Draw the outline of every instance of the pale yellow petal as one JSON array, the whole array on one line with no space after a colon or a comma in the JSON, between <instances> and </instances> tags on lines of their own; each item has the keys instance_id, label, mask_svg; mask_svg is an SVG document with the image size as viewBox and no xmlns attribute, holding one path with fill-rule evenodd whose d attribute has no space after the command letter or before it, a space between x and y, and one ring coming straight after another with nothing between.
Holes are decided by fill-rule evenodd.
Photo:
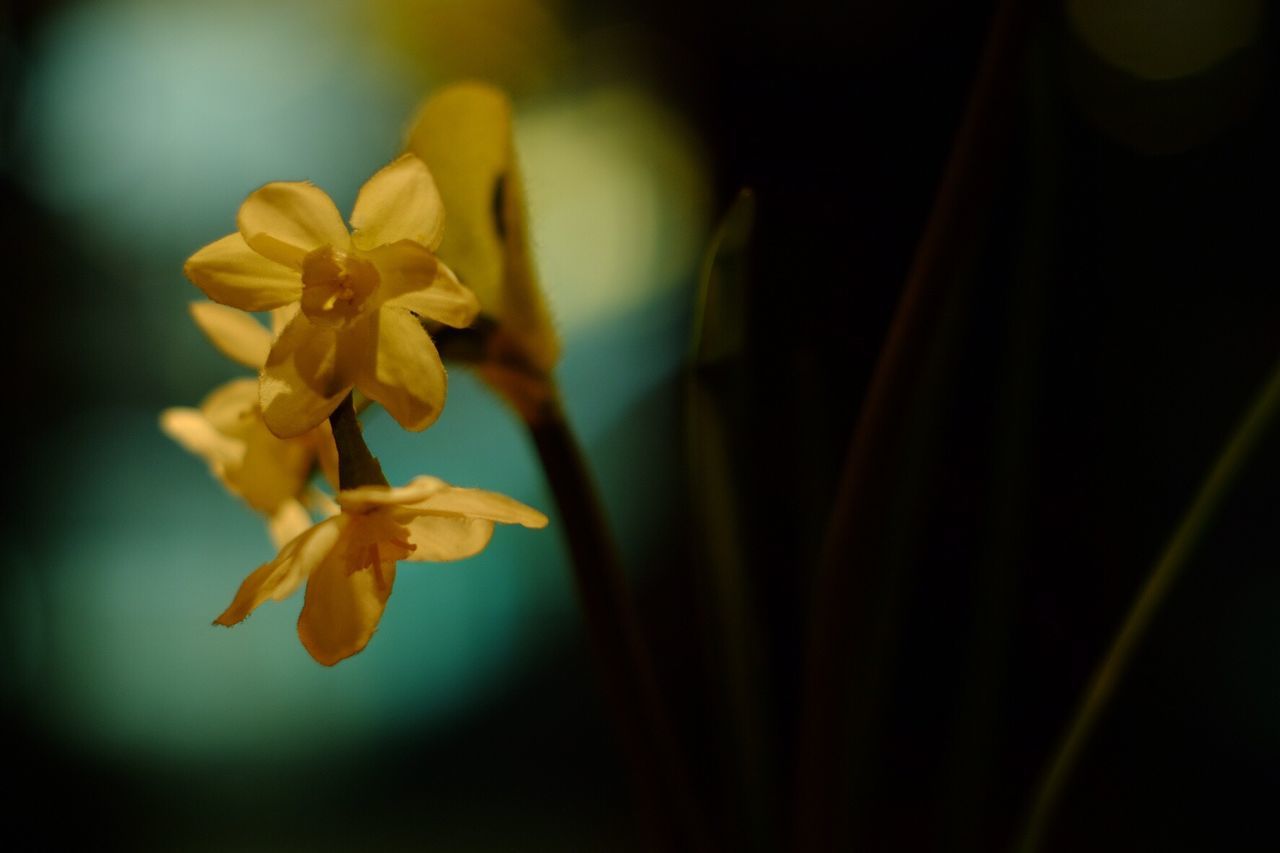
<instances>
[{"instance_id":1,"label":"pale yellow petal","mask_svg":"<svg viewBox=\"0 0 1280 853\"><path fill-rule=\"evenodd\" d=\"M405 526L409 533L409 541L416 549L404 559L415 562L460 560L474 555L485 549L493 534L494 522L486 519L422 515L406 521Z\"/></svg>"},{"instance_id":2,"label":"pale yellow petal","mask_svg":"<svg viewBox=\"0 0 1280 853\"><path fill-rule=\"evenodd\" d=\"M479 302L472 291L460 283L451 270L420 245L408 240L378 249L373 255L382 278L384 304L409 310L423 318L436 321L456 328L465 328L474 321L480 310Z\"/></svg>"},{"instance_id":3,"label":"pale yellow petal","mask_svg":"<svg viewBox=\"0 0 1280 853\"><path fill-rule=\"evenodd\" d=\"M308 488L305 493L306 502L310 509L326 518L336 516L341 513L341 509L335 501L327 494L315 488Z\"/></svg>"},{"instance_id":4,"label":"pale yellow petal","mask_svg":"<svg viewBox=\"0 0 1280 853\"><path fill-rule=\"evenodd\" d=\"M314 428L327 418L350 389L351 384L337 368L337 334L331 329L315 326L302 314L298 314L286 327L271 349L260 378L260 401L265 422L272 433L282 438L298 436Z\"/></svg>"},{"instance_id":5,"label":"pale yellow petal","mask_svg":"<svg viewBox=\"0 0 1280 853\"><path fill-rule=\"evenodd\" d=\"M479 489L451 487L438 491L419 501L413 502L404 502L404 508L419 513L477 518L510 524L518 524L530 528L541 528L547 525L549 519L542 513L505 495Z\"/></svg>"},{"instance_id":6,"label":"pale yellow petal","mask_svg":"<svg viewBox=\"0 0 1280 853\"><path fill-rule=\"evenodd\" d=\"M304 605L298 621L298 633L303 645L316 661L328 667L363 650L372 636L381 618L395 579L396 562L379 563L376 567L349 565L350 557L338 549L311 576L307 585Z\"/></svg>"},{"instance_id":7,"label":"pale yellow petal","mask_svg":"<svg viewBox=\"0 0 1280 853\"><path fill-rule=\"evenodd\" d=\"M364 184L358 195L351 219L354 232L352 239L357 247L366 250L404 240L410 240L432 249L438 245L444 229L444 208L434 180L423 161L411 154L405 154L380 170Z\"/></svg>"},{"instance_id":8,"label":"pale yellow petal","mask_svg":"<svg viewBox=\"0 0 1280 853\"><path fill-rule=\"evenodd\" d=\"M242 498L254 509L264 513L273 513L285 502L293 501L303 490L309 478L315 457L312 443L303 439L280 439L270 432L256 406L245 434L245 454L240 465L228 468L226 475L229 483Z\"/></svg>"},{"instance_id":9,"label":"pale yellow petal","mask_svg":"<svg viewBox=\"0 0 1280 853\"><path fill-rule=\"evenodd\" d=\"M279 549L303 533L312 526L312 519L303 504L295 499L282 502L273 514L268 517L268 531L274 545Z\"/></svg>"},{"instance_id":10,"label":"pale yellow petal","mask_svg":"<svg viewBox=\"0 0 1280 853\"><path fill-rule=\"evenodd\" d=\"M237 464L244 455L244 444L222 435L201 411L189 408L177 407L166 409L161 415L159 423L163 432L187 450L205 460L220 475L225 466Z\"/></svg>"},{"instance_id":11,"label":"pale yellow petal","mask_svg":"<svg viewBox=\"0 0 1280 853\"><path fill-rule=\"evenodd\" d=\"M259 383L257 379L243 378L226 383L210 393L202 403L199 415L214 433L205 439L206 444L215 440L229 451L220 452L214 471L231 491L246 501L253 509L268 515L275 513L282 502L296 497L308 479L315 455L314 441L306 440L281 440L271 433L264 422L258 402Z\"/></svg>"},{"instance_id":12,"label":"pale yellow petal","mask_svg":"<svg viewBox=\"0 0 1280 853\"><path fill-rule=\"evenodd\" d=\"M251 193L239 209L237 224L240 233L251 248L264 257L296 269L301 269L302 261L308 252L323 246L332 246L344 251L350 247L349 234L336 207L325 192L309 182L272 182Z\"/></svg>"},{"instance_id":13,"label":"pale yellow petal","mask_svg":"<svg viewBox=\"0 0 1280 853\"><path fill-rule=\"evenodd\" d=\"M372 485L340 491L337 497L338 504L349 511L358 512L377 506L412 504L422 501L439 491L450 488L445 482L436 478L427 476L419 476L410 481L406 486L396 487Z\"/></svg>"},{"instance_id":14,"label":"pale yellow petal","mask_svg":"<svg viewBox=\"0 0 1280 853\"><path fill-rule=\"evenodd\" d=\"M255 370L262 368L271 345L271 333L253 317L245 312L212 302L193 302L188 307L195 323L215 347L230 359Z\"/></svg>"},{"instance_id":15,"label":"pale yellow petal","mask_svg":"<svg viewBox=\"0 0 1280 853\"><path fill-rule=\"evenodd\" d=\"M253 250L238 232L220 239L200 249L186 261L183 273L209 297L216 302L246 311L268 310L299 300L302 290L302 281L297 271L268 259Z\"/></svg>"},{"instance_id":16,"label":"pale yellow petal","mask_svg":"<svg viewBox=\"0 0 1280 853\"><path fill-rule=\"evenodd\" d=\"M335 491L339 488L339 461L337 449L331 426L328 421L324 421L316 429L313 434L312 439L316 460L325 479Z\"/></svg>"},{"instance_id":17,"label":"pale yellow petal","mask_svg":"<svg viewBox=\"0 0 1280 853\"><path fill-rule=\"evenodd\" d=\"M341 531L348 522L340 516L316 525L287 543L275 559L263 565L249 575L241 585L229 607L215 620L215 624L230 626L241 621L260 604L270 598L280 600L292 593L338 545Z\"/></svg>"},{"instance_id":18,"label":"pale yellow petal","mask_svg":"<svg viewBox=\"0 0 1280 853\"><path fill-rule=\"evenodd\" d=\"M402 308L382 307L373 319L371 331L360 352L354 353L352 367L356 370L355 383L362 393L381 404L401 426L410 431L420 431L434 423L441 413L446 400L447 384L444 366L434 344L413 315Z\"/></svg>"},{"instance_id":19,"label":"pale yellow petal","mask_svg":"<svg viewBox=\"0 0 1280 853\"><path fill-rule=\"evenodd\" d=\"M271 334L273 338L278 336L298 312L301 308L300 302L294 302L273 310L270 313Z\"/></svg>"},{"instance_id":20,"label":"pale yellow petal","mask_svg":"<svg viewBox=\"0 0 1280 853\"><path fill-rule=\"evenodd\" d=\"M229 381L211 391L201 402L200 410L210 423L224 435L243 441L249 430L254 419L259 417L257 411L258 401L257 380L246 377Z\"/></svg>"}]
</instances>

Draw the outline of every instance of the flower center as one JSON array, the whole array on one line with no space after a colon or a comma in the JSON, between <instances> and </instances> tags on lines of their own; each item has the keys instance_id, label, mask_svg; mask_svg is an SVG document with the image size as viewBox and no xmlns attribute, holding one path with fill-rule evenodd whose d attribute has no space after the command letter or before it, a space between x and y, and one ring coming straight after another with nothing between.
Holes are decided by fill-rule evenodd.
<instances>
[{"instance_id":1,"label":"flower center","mask_svg":"<svg viewBox=\"0 0 1280 853\"><path fill-rule=\"evenodd\" d=\"M368 569L380 578L383 564L399 562L417 550L417 546L409 541L409 531L395 519L395 515L383 506L369 512L354 515L350 529L350 538L347 545L346 564L349 573Z\"/></svg>"},{"instance_id":2,"label":"flower center","mask_svg":"<svg viewBox=\"0 0 1280 853\"><path fill-rule=\"evenodd\" d=\"M378 271L372 263L359 257L325 246L312 251L304 258L302 271L303 293L301 299L302 311L314 322L322 325L343 326L360 314L368 297L377 289L380 279Z\"/></svg>"}]
</instances>

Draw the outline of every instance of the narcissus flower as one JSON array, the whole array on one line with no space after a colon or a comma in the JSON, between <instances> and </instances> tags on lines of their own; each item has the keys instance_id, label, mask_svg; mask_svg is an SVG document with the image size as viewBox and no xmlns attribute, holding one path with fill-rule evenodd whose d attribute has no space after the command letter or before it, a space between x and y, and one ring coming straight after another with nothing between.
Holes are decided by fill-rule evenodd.
<instances>
[{"instance_id":1,"label":"narcissus flower","mask_svg":"<svg viewBox=\"0 0 1280 853\"><path fill-rule=\"evenodd\" d=\"M161 428L183 447L204 459L213 473L228 490L267 517L269 531L277 546L289 541L312 524L304 504L313 502L306 486L316 463L336 489L337 479L337 450L327 421L291 439L279 439L267 429L259 404L258 380L245 378L231 381L210 392L199 408L173 407L161 413ZM220 351L247 367L260 370L271 345L272 333L248 315L210 302L191 304L192 318ZM278 331L295 313L287 308L276 311L272 321Z\"/></svg>"},{"instance_id":2,"label":"narcissus flower","mask_svg":"<svg viewBox=\"0 0 1280 853\"><path fill-rule=\"evenodd\" d=\"M267 598L281 600L307 582L304 604L297 630L305 648L321 664L332 665L363 650L379 622L394 583L397 561L453 561L480 553L488 543L497 522L540 528L548 522L542 513L503 495L480 490L453 487L434 477L418 477L404 487L366 486L339 492L340 513L316 525L285 545L274 560L263 565L245 579L230 606L214 622L228 627L241 621Z\"/></svg>"},{"instance_id":3,"label":"narcissus flower","mask_svg":"<svg viewBox=\"0 0 1280 853\"><path fill-rule=\"evenodd\" d=\"M282 439L302 434L325 419L353 387L379 403L406 429L423 430L439 417L446 395L445 371L435 347L421 325L420 317L456 327L469 326L479 309L475 296L433 254L443 235L444 211L433 178L419 158L406 154L378 172L360 189L350 221L355 231L349 232L330 197L307 182L273 182L248 195L237 216L238 231L202 248L186 262L184 273L214 301L246 311L262 311L297 303L301 308L272 343L260 376L260 398L266 425Z\"/></svg>"}]
</instances>

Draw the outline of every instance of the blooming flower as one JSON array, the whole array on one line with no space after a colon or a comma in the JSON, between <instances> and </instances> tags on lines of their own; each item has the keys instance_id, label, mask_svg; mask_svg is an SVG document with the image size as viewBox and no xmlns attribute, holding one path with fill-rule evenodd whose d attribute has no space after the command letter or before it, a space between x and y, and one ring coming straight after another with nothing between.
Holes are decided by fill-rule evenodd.
<instances>
[{"instance_id":1,"label":"blooming flower","mask_svg":"<svg viewBox=\"0 0 1280 853\"><path fill-rule=\"evenodd\" d=\"M339 492L340 513L308 529L283 547L276 558L251 573L241 585L230 606L214 622L227 627L239 623L267 598L282 600L306 581L307 587L297 630L304 647L318 662L330 666L364 649L376 628L394 584L397 561L451 561L482 552L492 536L495 522L514 523L535 529L547 525L545 515L504 495L475 489L453 487L436 478L422 476L403 487L365 486Z\"/></svg>"},{"instance_id":2,"label":"blooming flower","mask_svg":"<svg viewBox=\"0 0 1280 853\"><path fill-rule=\"evenodd\" d=\"M421 431L437 419L445 401L445 370L435 347L421 325L420 317L460 328L471 324L479 308L474 295L433 255L443 233L444 211L434 181L421 159L406 154L377 172L360 190L350 220L355 232L349 232L332 201L322 190L307 182L272 182L248 195L237 216L238 231L202 248L186 262L184 273L214 301L246 311L262 311L297 304L300 308L271 345L260 375L260 398L265 424L282 439L299 435L323 422L353 387L379 403L406 429Z\"/></svg>"},{"instance_id":3,"label":"blooming flower","mask_svg":"<svg viewBox=\"0 0 1280 853\"><path fill-rule=\"evenodd\" d=\"M269 431L262 417L257 380L245 378L226 383L209 394L199 408L173 407L161 414L160 427L183 447L204 459L217 479L231 492L268 518L268 528L277 546L292 539L312 524L303 502L313 503L306 486L316 462L336 489L338 454L327 421L295 438L279 439ZM247 314L211 302L192 303L192 318L220 351L243 365L260 370L271 346L271 333ZM279 309L272 318L278 331L293 315L291 309Z\"/></svg>"}]
</instances>

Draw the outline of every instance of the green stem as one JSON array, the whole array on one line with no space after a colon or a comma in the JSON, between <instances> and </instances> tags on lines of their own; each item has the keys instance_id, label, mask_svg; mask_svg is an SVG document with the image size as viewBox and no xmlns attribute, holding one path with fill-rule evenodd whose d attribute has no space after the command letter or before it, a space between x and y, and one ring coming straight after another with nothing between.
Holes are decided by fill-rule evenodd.
<instances>
[{"instance_id":1,"label":"green stem","mask_svg":"<svg viewBox=\"0 0 1280 853\"><path fill-rule=\"evenodd\" d=\"M1153 617L1179 572L1191 557L1227 493L1268 428L1280 406L1280 366L1278 362L1268 381L1227 443L1152 570L1101 664L1095 672L1048 768L1040 780L1018 849L1024 853L1032 853L1039 848L1060 797L1080 755Z\"/></svg>"},{"instance_id":2,"label":"green stem","mask_svg":"<svg viewBox=\"0 0 1280 853\"><path fill-rule=\"evenodd\" d=\"M379 463L369 449L363 438L360 425L353 402L352 394L348 393L336 409L330 414L329 419L339 456L339 489L345 490L367 485L388 485Z\"/></svg>"},{"instance_id":3,"label":"green stem","mask_svg":"<svg viewBox=\"0 0 1280 853\"><path fill-rule=\"evenodd\" d=\"M605 691L612 705L630 762L642 816L655 836L650 841L656 849L675 850L701 846L686 776L659 691L649 655L641 635L618 553L586 462L555 393L526 422L558 506L572 560L575 583Z\"/></svg>"}]
</instances>

